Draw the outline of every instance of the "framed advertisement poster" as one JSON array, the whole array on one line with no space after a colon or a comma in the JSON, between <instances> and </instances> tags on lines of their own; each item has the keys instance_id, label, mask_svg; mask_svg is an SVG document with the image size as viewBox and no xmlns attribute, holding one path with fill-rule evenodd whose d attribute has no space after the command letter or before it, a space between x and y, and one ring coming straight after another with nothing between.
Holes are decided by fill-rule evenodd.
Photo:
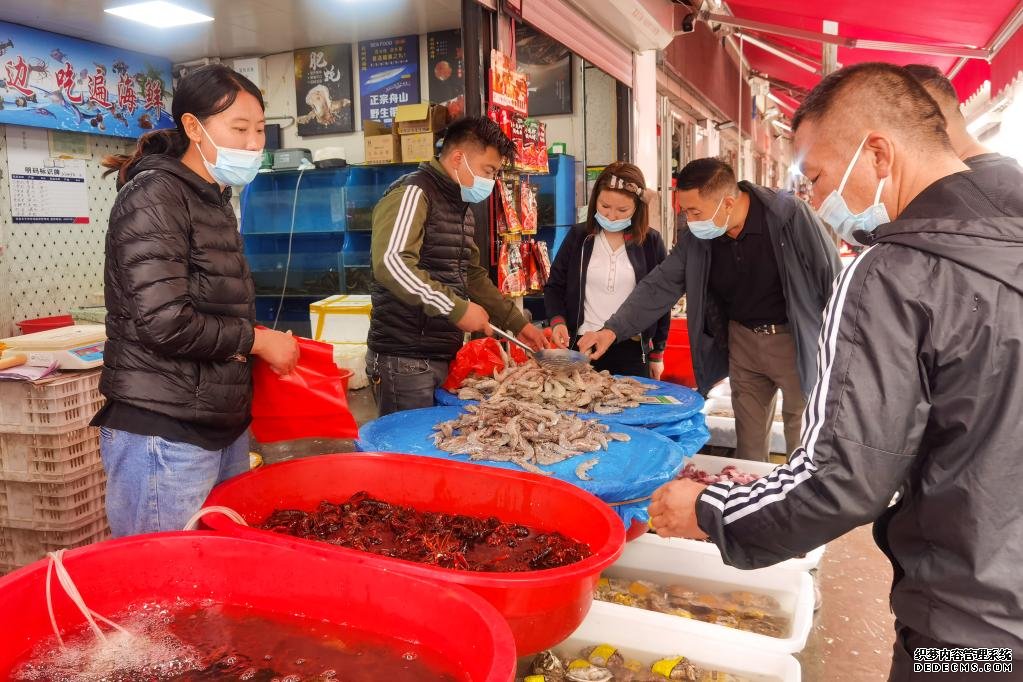
<instances>
[{"instance_id":1,"label":"framed advertisement poster","mask_svg":"<svg viewBox=\"0 0 1023 682\"><path fill-rule=\"evenodd\" d=\"M566 47L544 34L525 24L519 24L516 28L516 44L518 68L529 76L529 91L528 116L539 116L569 114L573 112L572 54Z\"/></svg>"},{"instance_id":2,"label":"framed advertisement poster","mask_svg":"<svg viewBox=\"0 0 1023 682\"><path fill-rule=\"evenodd\" d=\"M420 103L419 40L417 34L386 39L359 42L359 75L362 119L389 125L394 121L397 106Z\"/></svg>"},{"instance_id":3,"label":"framed advertisement poster","mask_svg":"<svg viewBox=\"0 0 1023 682\"><path fill-rule=\"evenodd\" d=\"M528 79L525 73L512 68L511 59L506 55L496 50L491 50L490 77L490 103L499 107L503 107L525 116L528 110Z\"/></svg>"},{"instance_id":4,"label":"framed advertisement poster","mask_svg":"<svg viewBox=\"0 0 1023 682\"><path fill-rule=\"evenodd\" d=\"M355 132L353 101L353 78L351 48L350 44L335 45L301 49L294 52L298 135L303 136Z\"/></svg>"},{"instance_id":5,"label":"framed advertisement poster","mask_svg":"<svg viewBox=\"0 0 1023 682\"><path fill-rule=\"evenodd\" d=\"M429 100L440 103L448 108L451 119L459 118L464 112L464 61L460 30L456 29L427 34L427 51L429 74Z\"/></svg>"}]
</instances>

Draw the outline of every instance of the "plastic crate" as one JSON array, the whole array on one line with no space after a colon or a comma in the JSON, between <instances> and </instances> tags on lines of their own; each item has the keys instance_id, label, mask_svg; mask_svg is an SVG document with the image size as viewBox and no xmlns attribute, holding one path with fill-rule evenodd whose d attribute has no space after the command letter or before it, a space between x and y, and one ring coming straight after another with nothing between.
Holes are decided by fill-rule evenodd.
<instances>
[{"instance_id":1,"label":"plastic crate","mask_svg":"<svg viewBox=\"0 0 1023 682\"><path fill-rule=\"evenodd\" d=\"M61 374L54 378L35 383L19 382L0 382L0 433L56 433L86 426L102 406L105 400L99 390L100 370L91 370L84 372Z\"/></svg>"},{"instance_id":2,"label":"plastic crate","mask_svg":"<svg viewBox=\"0 0 1023 682\"><path fill-rule=\"evenodd\" d=\"M41 483L16 481L0 481L0 524L10 528L62 530L92 518L96 513L104 511L106 477L101 464L97 463L90 471L76 478L60 482Z\"/></svg>"},{"instance_id":3,"label":"plastic crate","mask_svg":"<svg viewBox=\"0 0 1023 682\"><path fill-rule=\"evenodd\" d=\"M48 552L79 547L108 539L110 534L105 511L102 510L70 528L61 530L33 530L10 527L0 528L0 534L6 535L10 549L10 560L9 569L22 567L45 557Z\"/></svg>"},{"instance_id":4,"label":"plastic crate","mask_svg":"<svg viewBox=\"0 0 1023 682\"><path fill-rule=\"evenodd\" d=\"M98 428L87 426L56 434L0 434L0 479L14 481L57 482L83 474L100 462L100 437Z\"/></svg>"},{"instance_id":5,"label":"plastic crate","mask_svg":"<svg viewBox=\"0 0 1023 682\"><path fill-rule=\"evenodd\" d=\"M9 530L5 527L0 527L0 574L13 570L14 566L14 553L13 542Z\"/></svg>"}]
</instances>

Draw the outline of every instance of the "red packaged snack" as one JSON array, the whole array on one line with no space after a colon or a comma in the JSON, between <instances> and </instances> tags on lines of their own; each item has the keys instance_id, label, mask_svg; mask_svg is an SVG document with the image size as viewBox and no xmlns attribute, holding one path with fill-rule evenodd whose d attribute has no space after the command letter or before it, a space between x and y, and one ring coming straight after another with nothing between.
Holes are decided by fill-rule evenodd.
<instances>
[{"instance_id":1,"label":"red packaged snack","mask_svg":"<svg viewBox=\"0 0 1023 682\"><path fill-rule=\"evenodd\" d=\"M517 234L522 232L523 228L519 217L516 205L516 199L513 184L506 181L499 181L498 186L502 203L504 208L503 212L509 233Z\"/></svg>"},{"instance_id":2,"label":"red packaged snack","mask_svg":"<svg viewBox=\"0 0 1023 682\"><path fill-rule=\"evenodd\" d=\"M524 180L520 184L520 198L522 230L524 234L536 234L538 229L537 206L537 193L538 187Z\"/></svg>"}]
</instances>

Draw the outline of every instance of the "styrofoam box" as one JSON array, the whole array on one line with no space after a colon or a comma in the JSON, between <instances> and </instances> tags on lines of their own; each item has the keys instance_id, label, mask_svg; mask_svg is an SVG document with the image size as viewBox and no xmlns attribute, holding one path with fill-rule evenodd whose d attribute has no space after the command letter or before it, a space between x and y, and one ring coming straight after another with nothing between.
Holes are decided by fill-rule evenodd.
<instances>
[{"instance_id":1,"label":"styrofoam box","mask_svg":"<svg viewBox=\"0 0 1023 682\"><path fill-rule=\"evenodd\" d=\"M791 655L753 649L740 648L730 641L694 633L681 634L654 624L622 619L616 605L594 601L588 615L579 628L564 642L553 648L558 653L573 656L585 647L603 644L609 644L618 647L623 656L648 664L669 656L684 656L700 668L737 675L752 682L799 682L801 678L800 663Z\"/></svg>"},{"instance_id":2,"label":"styrofoam box","mask_svg":"<svg viewBox=\"0 0 1023 682\"><path fill-rule=\"evenodd\" d=\"M315 340L331 343L343 343L366 344L370 323L371 307L371 297L367 295L338 295L310 304L310 316L312 335Z\"/></svg>"},{"instance_id":3,"label":"styrofoam box","mask_svg":"<svg viewBox=\"0 0 1023 682\"><path fill-rule=\"evenodd\" d=\"M710 433L709 444L714 446L735 448L737 444L736 435L735 417L713 415L710 413L721 408L731 411L730 396L726 395L710 397L706 400L703 411L705 415L706 425ZM787 454L783 422L775 420L772 424L771 433L770 452ZM781 410L780 399L777 410ZM718 388L711 390L711 396Z\"/></svg>"},{"instance_id":4,"label":"styrofoam box","mask_svg":"<svg viewBox=\"0 0 1023 682\"><path fill-rule=\"evenodd\" d=\"M762 476L767 475L775 468L775 464L698 454L689 460L694 466L709 473L718 473L727 466L735 466L741 471ZM678 550L720 556L717 546L712 543L680 538L665 539L648 533L642 540L649 542L660 542ZM805 557L792 559L779 563L775 567L799 571L808 571L818 567L825 552L825 547L821 546L807 553Z\"/></svg>"},{"instance_id":5,"label":"styrofoam box","mask_svg":"<svg viewBox=\"0 0 1023 682\"><path fill-rule=\"evenodd\" d=\"M719 556L691 553L681 562L678 551L660 544L633 542L627 545L620 559L603 573L606 577L648 581L661 585L682 584L694 590L712 593L746 590L771 596L779 602L781 611L790 621L790 631L786 638L777 638L686 618L617 604L606 604L623 622L648 624L679 636L698 635L732 644L743 649L756 649L784 654L797 653L804 648L812 625L814 601L813 583L809 574L775 567L745 571L725 565Z\"/></svg>"}]
</instances>

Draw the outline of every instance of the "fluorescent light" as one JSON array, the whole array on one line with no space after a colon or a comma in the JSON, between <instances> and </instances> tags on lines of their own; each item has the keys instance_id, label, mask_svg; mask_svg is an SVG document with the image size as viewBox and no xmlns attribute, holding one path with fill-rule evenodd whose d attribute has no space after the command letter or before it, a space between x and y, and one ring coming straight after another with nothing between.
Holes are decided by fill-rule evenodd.
<instances>
[{"instance_id":1,"label":"fluorescent light","mask_svg":"<svg viewBox=\"0 0 1023 682\"><path fill-rule=\"evenodd\" d=\"M789 174L794 177L798 177L802 175L801 169L799 163L794 161L790 165L788 169Z\"/></svg>"},{"instance_id":2,"label":"fluorescent light","mask_svg":"<svg viewBox=\"0 0 1023 682\"><path fill-rule=\"evenodd\" d=\"M792 133L792 128L788 125L774 118L771 122L772 124L781 129Z\"/></svg>"},{"instance_id":3,"label":"fluorescent light","mask_svg":"<svg viewBox=\"0 0 1023 682\"><path fill-rule=\"evenodd\" d=\"M214 18L163 0L153 0L117 7L108 8L104 11L110 14L158 28L167 28L213 21Z\"/></svg>"}]
</instances>

